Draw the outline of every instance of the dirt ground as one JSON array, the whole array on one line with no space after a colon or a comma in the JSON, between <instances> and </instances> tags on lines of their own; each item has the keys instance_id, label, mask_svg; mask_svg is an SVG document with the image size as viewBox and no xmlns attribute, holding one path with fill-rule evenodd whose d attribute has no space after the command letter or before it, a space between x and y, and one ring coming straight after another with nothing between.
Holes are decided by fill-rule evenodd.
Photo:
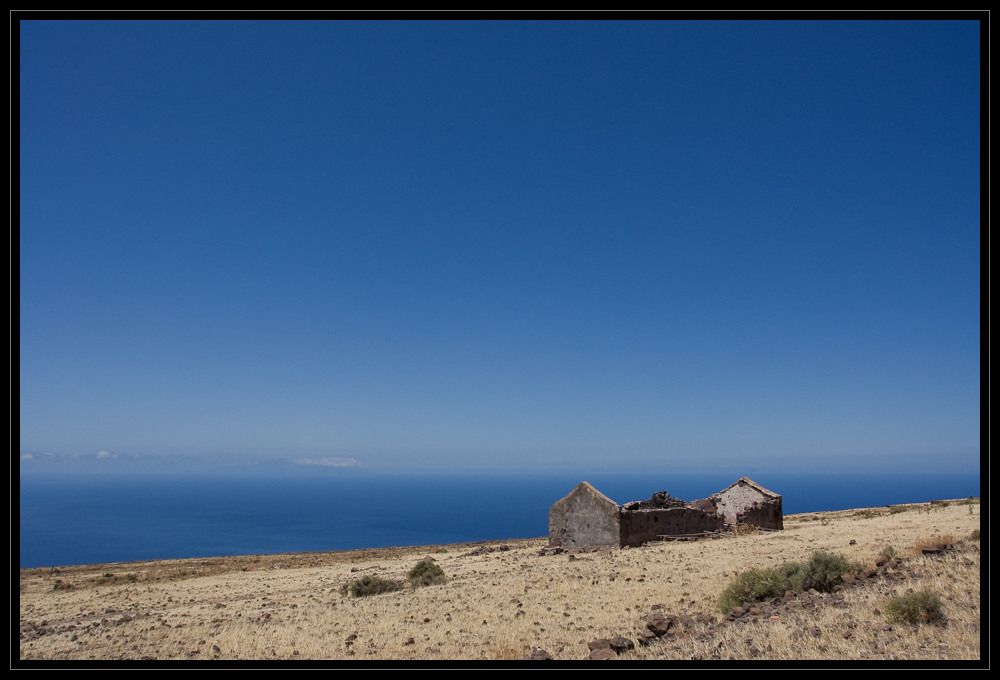
<instances>
[{"instance_id":1,"label":"dirt ground","mask_svg":"<svg viewBox=\"0 0 1000 680\"><path fill-rule=\"evenodd\" d=\"M107 662L185 660L209 665L237 661L321 662L333 666L361 662L519 660L534 653L536 659L583 660L592 654L590 642L623 637L635 645L608 656L616 660L786 661L791 660L899 660L968 662L980 660L980 506L977 500L785 516L785 530L701 541L654 543L639 548L548 554L546 538L453 545L123 563L20 570L19 662L67 660ZM793 598L731 620L718 609L718 597L734 577L744 570L804 560L817 551L833 552L873 570L880 556L894 553L898 559L876 575L832 593ZM444 584L353 598L343 588L366 575L404 582L411 567L429 557L448 577ZM909 625L889 622L884 610L888 597L926 588L941 596L944 616L935 623ZM654 614L674 620L670 632L639 644ZM948 544L944 552L925 555L922 546Z\"/></svg>"}]
</instances>

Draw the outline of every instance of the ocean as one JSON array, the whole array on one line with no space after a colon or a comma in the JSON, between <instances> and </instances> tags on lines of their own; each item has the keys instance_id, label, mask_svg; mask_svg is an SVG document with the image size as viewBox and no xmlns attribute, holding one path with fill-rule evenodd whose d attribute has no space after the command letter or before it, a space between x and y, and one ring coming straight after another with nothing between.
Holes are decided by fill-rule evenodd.
<instances>
[{"instance_id":1,"label":"ocean","mask_svg":"<svg viewBox=\"0 0 1000 680\"><path fill-rule=\"evenodd\" d=\"M663 480L650 475L597 474L583 478L564 475L401 475L366 473L353 470L323 470L294 474L222 474L150 476L21 476L19 494L19 563L21 568L231 555L340 550L396 546L426 545L547 536L549 507L584 479L618 503L649 498L656 491L665 490L675 497L691 501L721 490L737 480L710 475L675 475ZM927 475L799 474L749 474L760 485L782 494L784 514L887 505L980 495L980 474Z\"/></svg>"}]
</instances>

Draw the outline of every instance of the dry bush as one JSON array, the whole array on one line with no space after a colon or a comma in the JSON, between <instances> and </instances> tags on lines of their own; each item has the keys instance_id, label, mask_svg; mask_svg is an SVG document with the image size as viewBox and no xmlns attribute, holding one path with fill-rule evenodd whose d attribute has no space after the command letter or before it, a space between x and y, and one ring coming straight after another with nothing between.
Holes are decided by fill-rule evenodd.
<instances>
[{"instance_id":1,"label":"dry bush","mask_svg":"<svg viewBox=\"0 0 1000 680\"><path fill-rule=\"evenodd\" d=\"M887 617L890 621L904 622L912 624L923 623L933 623L942 619L942 603L937 594L929 590L920 591L892 597L884 603L884 610Z\"/></svg>"},{"instance_id":2,"label":"dry bush","mask_svg":"<svg viewBox=\"0 0 1000 680\"><path fill-rule=\"evenodd\" d=\"M371 575L366 575L348 584L342 586L341 592L357 598L392 592L402 589L402 584L398 581L383 578Z\"/></svg>"},{"instance_id":3,"label":"dry bush","mask_svg":"<svg viewBox=\"0 0 1000 680\"><path fill-rule=\"evenodd\" d=\"M408 582L413 588L425 586L443 584L448 580L442 569L434 563L426 559L418 562L410 571L407 575Z\"/></svg>"},{"instance_id":4,"label":"dry bush","mask_svg":"<svg viewBox=\"0 0 1000 680\"><path fill-rule=\"evenodd\" d=\"M953 545L957 540L950 534L941 534L926 538L920 538L913 543L914 550L919 553L921 551L925 548L932 548L941 545Z\"/></svg>"},{"instance_id":5,"label":"dry bush","mask_svg":"<svg viewBox=\"0 0 1000 680\"><path fill-rule=\"evenodd\" d=\"M758 602L781 596L785 590L786 580L778 570L773 568L765 569L750 569L739 574L722 593L718 601L718 608L721 613L726 614L735 608L747 603Z\"/></svg>"}]
</instances>

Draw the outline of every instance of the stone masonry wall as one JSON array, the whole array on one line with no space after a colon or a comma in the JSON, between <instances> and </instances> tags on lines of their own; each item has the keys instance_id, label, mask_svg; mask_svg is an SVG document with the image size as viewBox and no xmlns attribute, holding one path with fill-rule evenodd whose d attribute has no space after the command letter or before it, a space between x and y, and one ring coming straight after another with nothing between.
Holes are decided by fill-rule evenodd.
<instances>
[{"instance_id":1,"label":"stone masonry wall","mask_svg":"<svg viewBox=\"0 0 1000 680\"><path fill-rule=\"evenodd\" d=\"M657 540L657 536L693 534L705 532L718 531L723 528L723 521L718 515L691 507L679 507L667 509L622 509L621 514L621 545L636 546L648 542Z\"/></svg>"},{"instance_id":2,"label":"stone masonry wall","mask_svg":"<svg viewBox=\"0 0 1000 680\"><path fill-rule=\"evenodd\" d=\"M720 512L727 524L751 524L770 529L783 529L781 497L774 498L766 496L751 486L743 484L739 484L719 493L719 506Z\"/></svg>"},{"instance_id":3,"label":"stone masonry wall","mask_svg":"<svg viewBox=\"0 0 1000 680\"><path fill-rule=\"evenodd\" d=\"M566 497L555 504L550 512L549 523L549 546L570 549L592 547L620 546L619 508L617 504L581 485Z\"/></svg>"},{"instance_id":4,"label":"stone masonry wall","mask_svg":"<svg viewBox=\"0 0 1000 680\"><path fill-rule=\"evenodd\" d=\"M780 499L776 501L755 504L737 513L737 524L750 524L767 529L783 529L783 517Z\"/></svg>"}]
</instances>

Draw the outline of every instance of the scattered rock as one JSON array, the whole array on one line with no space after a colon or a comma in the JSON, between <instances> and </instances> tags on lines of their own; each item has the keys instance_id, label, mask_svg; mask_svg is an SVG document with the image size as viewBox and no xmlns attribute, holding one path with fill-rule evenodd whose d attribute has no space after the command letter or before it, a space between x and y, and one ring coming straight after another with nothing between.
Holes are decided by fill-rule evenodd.
<instances>
[{"instance_id":1,"label":"scattered rock","mask_svg":"<svg viewBox=\"0 0 1000 680\"><path fill-rule=\"evenodd\" d=\"M535 647L532 652L528 655L522 657L522 660L553 660L553 657L541 647Z\"/></svg>"},{"instance_id":2,"label":"scattered rock","mask_svg":"<svg viewBox=\"0 0 1000 680\"><path fill-rule=\"evenodd\" d=\"M610 641L610 648L617 654L622 654L623 652L635 649L635 643L629 639L621 636L617 636Z\"/></svg>"},{"instance_id":3,"label":"scattered rock","mask_svg":"<svg viewBox=\"0 0 1000 680\"><path fill-rule=\"evenodd\" d=\"M666 634L674 623L675 619L657 612L652 615L647 622L646 628L659 638Z\"/></svg>"},{"instance_id":4,"label":"scattered rock","mask_svg":"<svg viewBox=\"0 0 1000 680\"><path fill-rule=\"evenodd\" d=\"M638 640L640 646L647 646L659 638L650 630L647 629L640 632Z\"/></svg>"},{"instance_id":5,"label":"scattered rock","mask_svg":"<svg viewBox=\"0 0 1000 680\"><path fill-rule=\"evenodd\" d=\"M617 656L615 652L609 648L602 649L598 649L591 652L587 659L590 660L608 660L615 659Z\"/></svg>"}]
</instances>

